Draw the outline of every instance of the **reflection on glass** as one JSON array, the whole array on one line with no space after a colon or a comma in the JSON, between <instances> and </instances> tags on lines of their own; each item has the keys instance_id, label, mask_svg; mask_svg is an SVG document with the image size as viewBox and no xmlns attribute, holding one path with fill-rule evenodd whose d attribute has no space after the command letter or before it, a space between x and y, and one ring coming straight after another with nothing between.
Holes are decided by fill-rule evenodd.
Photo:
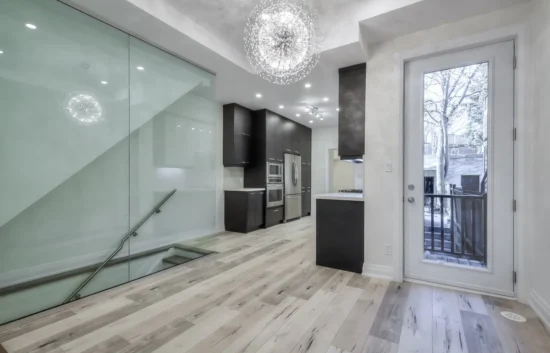
<instances>
[{"instance_id":1,"label":"reflection on glass","mask_svg":"<svg viewBox=\"0 0 550 353\"><path fill-rule=\"evenodd\" d=\"M428 260L450 262L467 266L486 267L487 256L486 251L487 231L486 227L488 180L487 154L488 142L487 128L489 63L479 63L425 74L424 79L424 189L425 193L424 212L424 257Z\"/></svg>"},{"instance_id":2,"label":"reflection on glass","mask_svg":"<svg viewBox=\"0 0 550 353\"><path fill-rule=\"evenodd\" d=\"M129 111L128 88L128 35L119 31L56 1L0 0L0 42L5 53L0 60L0 105L3 109L0 124L0 193L6 202L0 202L0 324L62 303L89 273L76 270L102 262L117 247L128 228L129 171L128 150ZM108 268L108 276L95 279L80 294L85 295L128 281L128 260L124 260ZM3 289L53 275L57 275L56 280L9 291ZM25 27L25 20L32 20L36 30ZM108 89L99 82L108 78L112 84ZM106 112L111 113L119 119L106 119ZM72 270L78 271L76 275L62 275ZM94 125L94 129L82 129L81 124L88 126ZM117 95L116 88L126 93Z\"/></svg>"},{"instance_id":3,"label":"reflection on glass","mask_svg":"<svg viewBox=\"0 0 550 353\"><path fill-rule=\"evenodd\" d=\"M64 105L64 109L67 115L72 119L85 126L89 126L94 125L104 120L104 115L102 107L97 99L91 95L86 93L73 93L68 96Z\"/></svg>"},{"instance_id":4,"label":"reflection on glass","mask_svg":"<svg viewBox=\"0 0 550 353\"><path fill-rule=\"evenodd\" d=\"M196 236L212 234L215 230L216 186L216 170L217 142L211 132L218 129L217 124L221 115L221 106L213 101L214 89L214 76L134 38L130 42L130 67L147 67L147 70L134 70L130 71L131 106L130 125L132 129L130 148L131 187L130 208L131 223L136 224L144 214L150 211L150 207L172 191L177 191L166 203L161 212L144 225L137 236L131 240L130 265L130 277L134 279L193 259L202 255L184 246L187 240ZM142 253L159 249L155 254L145 259L139 257Z\"/></svg>"},{"instance_id":5,"label":"reflection on glass","mask_svg":"<svg viewBox=\"0 0 550 353\"><path fill-rule=\"evenodd\" d=\"M61 304L78 288L94 269L112 254L134 227L147 217L151 216L115 256L74 298L83 297L145 275L201 257L210 252L185 246L189 239L214 233L217 185L218 135L222 109L213 99L214 76L56 1L0 0L0 42L5 53L0 59L0 104L3 113L0 126L0 194L6 202L0 203L0 324ZM38 29L32 32L24 26L23 16L37 24ZM155 206L173 191L177 190L156 214Z\"/></svg>"}]
</instances>

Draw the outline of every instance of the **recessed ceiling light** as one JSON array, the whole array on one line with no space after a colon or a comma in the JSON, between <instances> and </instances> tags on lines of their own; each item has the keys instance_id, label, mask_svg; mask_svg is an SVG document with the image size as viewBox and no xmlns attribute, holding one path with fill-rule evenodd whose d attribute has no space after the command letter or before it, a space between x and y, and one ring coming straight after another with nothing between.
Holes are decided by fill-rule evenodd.
<instances>
[{"instance_id":1,"label":"recessed ceiling light","mask_svg":"<svg viewBox=\"0 0 550 353\"><path fill-rule=\"evenodd\" d=\"M260 93L256 93L256 98L262 98L262 94Z\"/></svg>"},{"instance_id":2,"label":"recessed ceiling light","mask_svg":"<svg viewBox=\"0 0 550 353\"><path fill-rule=\"evenodd\" d=\"M330 100L329 99L328 97L324 97L323 100L324 101L326 102Z\"/></svg>"},{"instance_id":3,"label":"recessed ceiling light","mask_svg":"<svg viewBox=\"0 0 550 353\"><path fill-rule=\"evenodd\" d=\"M309 122L310 124L314 124L312 123L315 121L311 120Z\"/></svg>"},{"instance_id":4,"label":"recessed ceiling light","mask_svg":"<svg viewBox=\"0 0 550 353\"><path fill-rule=\"evenodd\" d=\"M296 117L300 117L301 116L298 112L296 115Z\"/></svg>"},{"instance_id":5,"label":"recessed ceiling light","mask_svg":"<svg viewBox=\"0 0 550 353\"><path fill-rule=\"evenodd\" d=\"M139 67L138 65L137 70L142 71L144 70L144 67L140 66Z\"/></svg>"},{"instance_id":6,"label":"recessed ceiling light","mask_svg":"<svg viewBox=\"0 0 550 353\"><path fill-rule=\"evenodd\" d=\"M178 128L181 128L181 125L177 125Z\"/></svg>"},{"instance_id":7,"label":"recessed ceiling light","mask_svg":"<svg viewBox=\"0 0 550 353\"><path fill-rule=\"evenodd\" d=\"M324 118L320 118L321 121L325 119Z\"/></svg>"},{"instance_id":8,"label":"recessed ceiling light","mask_svg":"<svg viewBox=\"0 0 550 353\"><path fill-rule=\"evenodd\" d=\"M336 108L337 111L340 111L340 108Z\"/></svg>"},{"instance_id":9,"label":"recessed ceiling light","mask_svg":"<svg viewBox=\"0 0 550 353\"><path fill-rule=\"evenodd\" d=\"M101 81L101 84L106 85L109 83L106 81Z\"/></svg>"},{"instance_id":10,"label":"recessed ceiling light","mask_svg":"<svg viewBox=\"0 0 550 353\"><path fill-rule=\"evenodd\" d=\"M284 109L284 105L279 105L279 109Z\"/></svg>"},{"instance_id":11,"label":"recessed ceiling light","mask_svg":"<svg viewBox=\"0 0 550 353\"><path fill-rule=\"evenodd\" d=\"M202 130L201 128L200 132L204 131Z\"/></svg>"},{"instance_id":12,"label":"recessed ceiling light","mask_svg":"<svg viewBox=\"0 0 550 353\"><path fill-rule=\"evenodd\" d=\"M311 84L309 83L307 83L303 86L306 88L310 88L311 86Z\"/></svg>"},{"instance_id":13,"label":"recessed ceiling light","mask_svg":"<svg viewBox=\"0 0 550 353\"><path fill-rule=\"evenodd\" d=\"M195 130L194 126L192 129L193 130Z\"/></svg>"},{"instance_id":14,"label":"recessed ceiling light","mask_svg":"<svg viewBox=\"0 0 550 353\"><path fill-rule=\"evenodd\" d=\"M27 28L32 29L33 29L33 30L37 28L34 24L27 23L26 26Z\"/></svg>"},{"instance_id":15,"label":"recessed ceiling light","mask_svg":"<svg viewBox=\"0 0 550 353\"><path fill-rule=\"evenodd\" d=\"M0 49L0 54L1 54L5 53L1 50Z\"/></svg>"}]
</instances>

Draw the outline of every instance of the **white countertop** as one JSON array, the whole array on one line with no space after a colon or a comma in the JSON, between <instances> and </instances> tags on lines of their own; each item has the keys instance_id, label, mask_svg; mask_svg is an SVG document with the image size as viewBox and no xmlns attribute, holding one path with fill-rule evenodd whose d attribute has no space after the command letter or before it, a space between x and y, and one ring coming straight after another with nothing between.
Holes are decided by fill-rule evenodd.
<instances>
[{"instance_id":1,"label":"white countertop","mask_svg":"<svg viewBox=\"0 0 550 353\"><path fill-rule=\"evenodd\" d=\"M267 189L263 188L240 188L238 189L225 189L225 191L245 192L251 192L264 191Z\"/></svg>"},{"instance_id":2,"label":"white countertop","mask_svg":"<svg viewBox=\"0 0 550 353\"><path fill-rule=\"evenodd\" d=\"M363 194L355 193L327 193L329 194L325 194L315 195L316 199L334 200L347 201L357 201L361 202L365 200Z\"/></svg>"}]
</instances>

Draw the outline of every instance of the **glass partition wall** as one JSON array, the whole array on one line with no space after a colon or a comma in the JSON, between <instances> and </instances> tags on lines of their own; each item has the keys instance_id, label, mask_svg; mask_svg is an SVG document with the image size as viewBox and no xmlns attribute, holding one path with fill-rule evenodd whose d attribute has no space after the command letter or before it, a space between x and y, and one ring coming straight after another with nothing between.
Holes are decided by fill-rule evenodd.
<instances>
[{"instance_id":1,"label":"glass partition wall","mask_svg":"<svg viewBox=\"0 0 550 353\"><path fill-rule=\"evenodd\" d=\"M213 100L214 76L186 62L56 1L20 0L0 0L0 196L0 324L121 284L206 254L194 252L181 245L184 239L213 233L215 228L217 136L222 107ZM90 277L104 261L105 265L95 276Z\"/></svg>"}]
</instances>

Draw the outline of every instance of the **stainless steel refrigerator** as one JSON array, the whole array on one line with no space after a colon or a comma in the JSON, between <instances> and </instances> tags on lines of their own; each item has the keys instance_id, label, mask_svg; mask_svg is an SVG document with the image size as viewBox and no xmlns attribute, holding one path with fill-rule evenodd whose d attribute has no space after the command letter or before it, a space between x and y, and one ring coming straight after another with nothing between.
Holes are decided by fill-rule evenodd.
<instances>
[{"instance_id":1,"label":"stainless steel refrigerator","mask_svg":"<svg viewBox=\"0 0 550 353\"><path fill-rule=\"evenodd\" d=\"M284 154L284 176L285 198L285 213L284 218L285 222L289 220L301 217L302 211L302 199L301 194L302 190L301 185L301 157L293 154Z\"/></svg>"}]
</instances>

